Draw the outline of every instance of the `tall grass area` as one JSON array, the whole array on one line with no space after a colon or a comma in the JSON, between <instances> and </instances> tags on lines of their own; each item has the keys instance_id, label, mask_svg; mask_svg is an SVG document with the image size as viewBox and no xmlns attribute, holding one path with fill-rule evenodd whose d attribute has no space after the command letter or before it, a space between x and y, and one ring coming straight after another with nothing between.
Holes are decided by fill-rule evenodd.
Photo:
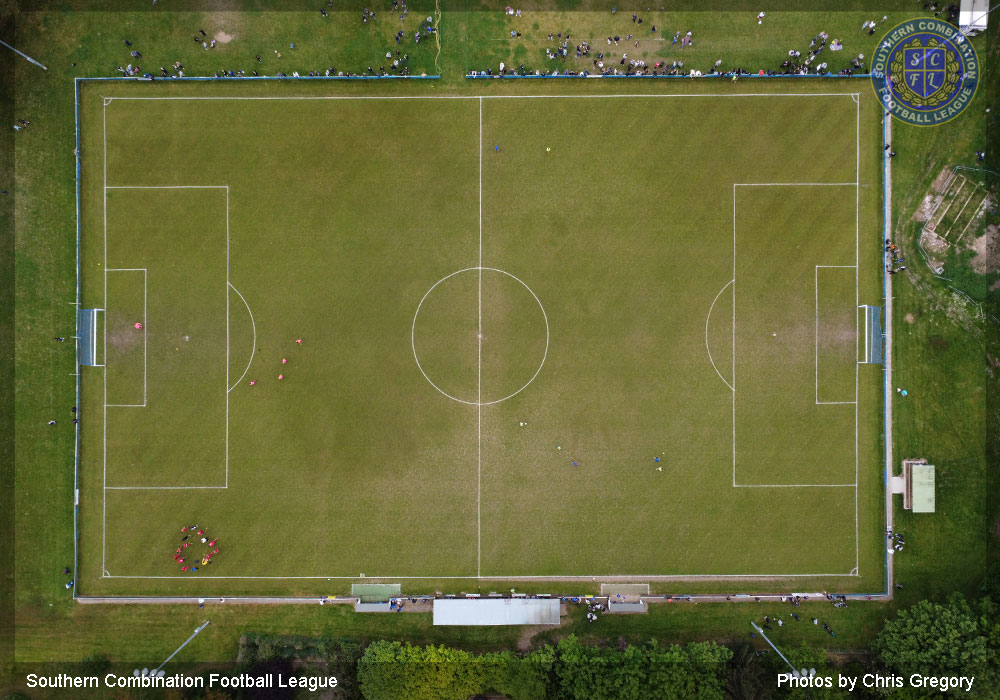
<instances>
[{"instance_id":1,"label":"tall grass area","mask_svg":"<svg viewBox=\"0 0 1000 700\"><path fill-rule=\"evenodd\" d=\"M952 166L983 167L975 159L975 152L987 150L986 167L996 168L997 150L986 137L997 130L998 83L995 77L1000 61L1000 44L995 26L975 44L985 69L975 104L955 120L935 129L894 124L893 134L894 231L910 262L907 273L895 276L895 334L894 384L908 390L908 396L895 402L895 451L898 458L925 456L937 466L937 512L930 516L897 511L897 530L906 534L908 548L896 560L896 576L905 586L898 599L903 605L925 597L940 598L954 589L974 595L982 584L988 561L994 567L998 556L998 490L1000 474L997 469L1000 416L998 373L998 326L988 315L1000 316L1000 291L993 291L983 301L983 315L932 273L919 257L917 246L921 225L911 219L923 196L941 169Z\"/></svg>"}]
</instances>

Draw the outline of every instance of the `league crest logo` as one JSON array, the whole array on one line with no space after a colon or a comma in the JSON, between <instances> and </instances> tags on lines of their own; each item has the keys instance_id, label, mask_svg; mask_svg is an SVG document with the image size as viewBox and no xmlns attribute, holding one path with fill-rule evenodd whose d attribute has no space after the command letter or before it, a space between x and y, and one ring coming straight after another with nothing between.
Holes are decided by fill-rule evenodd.
<instances>
[{"instance_id":1,"label":"league crest logo","mask_svg":"<svg viewBox=\"0 0 1000 700\"><path fill-rule=\"evenodd\" d=\"M971 43L956 27L940 20L922 19L907 21L891 30L877 48L872 63L872 78L875 89L886 110L904 121L917 125L928 126L942 123L954 118L972 102L978 83L979 62Z\"/></svg>"}]
</instances>

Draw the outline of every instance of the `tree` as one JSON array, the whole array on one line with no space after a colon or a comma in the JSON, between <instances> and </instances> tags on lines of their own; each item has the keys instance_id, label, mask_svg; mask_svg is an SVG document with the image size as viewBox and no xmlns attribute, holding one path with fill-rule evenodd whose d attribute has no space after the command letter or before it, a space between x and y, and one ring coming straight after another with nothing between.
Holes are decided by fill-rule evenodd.
<instances>
[{"instance_id":1,"label":"tree","mask_svg":"<svg viewBox=\"0 0 1000 700\"><path fill-rule=\"evenodd\" d=\"M755 650L748 642L739 642L733 650L733 656L730 660L727 669L725 692L726 700L767 700L772 695L771 678L765 678L765 665L759 662Z\"/></svg>"},{"instance_id":2,"label":"tree","mask_svg":"<svg viewBox=\"0 0 1000 700\"><path fill-rule=\"evenodd\" d=\"M401 697L410 700L463 700L483 690L486 681L482 659L470 653L441 646L417 647L407 643L379 641L370 645L358 662L358 681L366 700L394 700Z\"/></svg>"},{"instance_id":3,"label":"tree","mask_svg":"<svg viewBox=\"0 0 1000 700\"><path fill-rule=\"evenodd\" d=\"M405 683L406 673L400 658L403 654L404 648L400 642L378 641L368 646L358 663L358 683L366 700L378 700L390 698L402 688Z\"/></svg>"},{"instance_id":4,"label":"tree","mask_svg":"<svg viewBox=\"0 0 1000 700\"><path fill-rule=\"evenodd\" d=\"M727 663L732 657L732 651L727 647L711 642L693 642L683 646L673 645L664 648L654 641L645 646L649 661L649 672L644 697L654 697L666 700L682 700L693 697L709 700L723 700L725 693Z\"/></svg>"},{"instance_id":5,"label":"tree","mask_svg":"<svg viewBox=\"0 0 1000 700\"><path fill-rule=\"evenodd\" d=\"M555 659L555 652L553 647L547 645L522 657L508 651L486 655L484 659L486 686L510 698L517 700L545 700L551 683L552 671Z\"/></svg>"},{"instance_id":6,"label":"tree","mask_svg":"<svg viewBox=\"0 0 1000 700\"><path fill-rule=\"evenodd\" d=\"M108 672L111 667L111 663L105 655L99 652L93 652L81 660L81 673L90 676L101 676Z\"/></svg>"},{"instance_id":7,"label":"tree","mask_svg":"<svg viewBox=\"0 0 1000 700\"><path fill-rule=\"evenodd\" d=\"M655 641L642 645L630 645L623 651L585 646L571 635L560 642L555 651L557 656L555 666L558 691L552 695L571 700L645 700L650 697L659 700L684 700L695 697L707 700L721 700L725 697L724 686L725 665L733 653L727 648L710 642L691 643L683 647L677 645L661 646Z\"/></svg>"},{"instance_id":8,"label":"tree","mask_svg":"<svg viewBox=\"0 0 1000 700\"><path fill-rule=\"evenodd\" d=\"M416 647L398 642L376 642L368 647L358 663L358 682L366 700L465 700L472 695L494 689L515 700L647 700L651 698L658 700L724 700L726 663L732 655L728 648L710 642L663 646L654 641L643 645L630 645L621 650L584 645L572 634L554 647L546 646L522 657L509 652L478 655L441 646Z\"/></svg>"},{"instance_id":9,"label":"tree","mask_svg":"<svg viewBox=\"0 0 1000 700\"><path fill-rule=\"evenodd\" d=\"M873 650L879 662L890 669L904 674L916 672L968 674L985 667L991 655L988 643L987 630L982 626L980 618L960 593L954 593L944 605L924 600L899 613L897 618L886 623L874 643Z\"/></svg>"},{"instance_id":10,"label":"tree","mask_svg":"<svg viewBox=\"0 0 1000 700\"><path fill-rule=\"evenodd\" d=\"M616 691L616 683L611 676L608 661L598 649L582 645L574 634L558 642L556 649L556 659L554 667L560 697L564 697L568 700L606 700L616 697L611 694ZM622 695L623 700L627 700L630 696Z\"/></svg>"}]
</instances>

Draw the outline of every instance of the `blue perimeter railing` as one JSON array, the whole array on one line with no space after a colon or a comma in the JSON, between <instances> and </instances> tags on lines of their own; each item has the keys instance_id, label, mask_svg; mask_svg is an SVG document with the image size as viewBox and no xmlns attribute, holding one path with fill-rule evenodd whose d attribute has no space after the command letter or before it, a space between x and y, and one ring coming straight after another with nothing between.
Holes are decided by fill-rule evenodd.
<instances>
[{"instance_id":1,"label":"blue perimeter railing","mask_svg":"<svg viewBox=\"0 0 1000 700\"><path fill-rule=\"evenodd\" d=\"M79 107L80 83L92 81L137 81L154 82L154 79L141 77L78 77L74 79L74 115L75 121L76 159L76 297L75 308L79 309L81 302L81 203L80 112ZM317 80L439 80L441 75L422 76L257 76L243 77L187 76L180 78L160 78L168 82L192 81ZM73 583L73 599L77 600L77 584L79 561L79 482L80 426L76 423L74 449ZM549 75L477 76L470 75L465 76L471 79L503 78L572 78L595 77L622 78L692 78L688 75L657 76ZM882 128L883 162L883 222L881 243L888 236L889 224L887 217L887 183L888 155L886 149L886 119L884 115ZM885 454L884 488L888 489L888 407L888 369L882 369L886 376L883 388L883 434ZM768 75L750 74L738 78L869 78L871 74L857 74L850 76L830 75ZM865 599L871 597L888 598L891 592L889 588L889 555L887 549L885 555L885 583L883 592L871 594L845 594L850 599ZM81 389L80 362L79 314L76 313L76 406L80 405ZM887 274L883 270L883 299L887 301ZM712 74L704 77L717 78L732 77L732 74ZM692 599L696 596L675 595L671 597ZM884 519L888 520L888 507L886 506ZM738 594L749 598L753 594ZM176 596L185 599L191 596Z\"/></svg>"},{"instance_id":2,"label":"blue perimeter railing","mask_svg":"<svg viewBox=\"0 0 1000 700\"><path fill-rule=\"evenodd\" d=\"M439 80L441 75L348 75L328 76L324 75L314 76L240 76L193 76L175 77L115 76L93 77L79 77L74 79L78 86L80 82L121 81L155 82L160 81L166 83L208 81L264 81L335 80L339 81L372 80Z\"/></svg>"},{"instance_id":3,"label":"blue perimeter railing","mask_svg":"<svg viewBox=\"0 0 1000 700\"><path fill-rule=\"evenodd\" d=\"M736 75L738 80L749 79L808 79L830 79L834 78L842 80L860 78L870 79L872 74L854 74L847 76L836 74L776 74L772 75L755 73L747 74L721 73L703 74L699 76L692 76L688 74L668 75L655 75L595 74L591 73L561 74L492 75L481 73L474 74L470 72L464 76L468 79L572 79L592 78L625 79L712 79L727 78L731 80Z\"/></svg>"}]
</instances>

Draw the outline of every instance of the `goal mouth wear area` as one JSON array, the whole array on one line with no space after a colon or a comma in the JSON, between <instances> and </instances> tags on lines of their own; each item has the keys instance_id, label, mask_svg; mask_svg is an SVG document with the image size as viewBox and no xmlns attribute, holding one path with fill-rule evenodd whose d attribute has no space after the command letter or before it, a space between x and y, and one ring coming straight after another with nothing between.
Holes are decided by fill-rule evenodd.
<instances>
[{"instance_id":1,"label":"goal mouth wear area","mask_svg":"<svg viewBox=\"0 0 1000 700\"><path fill-rule=\"evenodd\" d=\"M99 347L98 343L100 316L103 316L103 309L78 309L77 320L80 366L100 366L104 365L99 357Z\"/></svg>"}]
</instances>

